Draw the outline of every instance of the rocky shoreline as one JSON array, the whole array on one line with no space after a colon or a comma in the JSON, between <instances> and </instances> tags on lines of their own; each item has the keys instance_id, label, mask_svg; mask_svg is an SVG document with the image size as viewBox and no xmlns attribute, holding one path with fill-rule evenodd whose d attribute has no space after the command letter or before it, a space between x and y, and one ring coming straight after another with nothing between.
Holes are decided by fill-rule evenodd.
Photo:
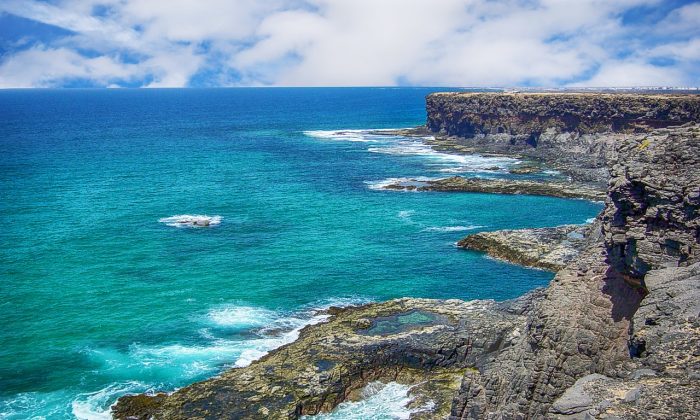
<instances>
[{"instance_id":1,"label":"rocky shoreline","mask_svg":"<svg viewBox=\"0 0 700 420\"><path fill-rule=\"evenodd\" d=\"M360 389L373 381L396 382L414 385L410 392L412 403L417 409L412 418L444 418L449 416L453 397L458 391L464 374L509 344L519 334L518 328L524 321L524 314L542 292L536 291L515 300L506 302L415 299L401 299L358 307L329 309L330 320L326 323L305 327L296 341L278 349L246 368L232 369L215 378L188 386L171 394L123 396L113 409L114 418L133 419L165 418L170 419L215 418L260 418L283 419L329 411L341 402L356 398Z\"/></svg>"},{"instance_id":2,"label":"rocky shoreline","mask_svg":"<svg viewBox=\"0 0 700 420\"><path fill-rule=\"evenodd\" d=\"M112 407L115 419L182 418L292 418L331 410L341 402L358 398L358 390L372 381L410 383L415 410L410 418L491 419L543 418L572 419L597 418L695 418L700 409L700 171L700 128L687 122L699 121L700 96L571 94L491 94L437 94L428 96L428 127L445 145L519 153L555 163L579 181L607 182L605 209L593 225L483 233L467 237L461 244L518 263L559 270L549 286L509 302L403 299L346 309L330 308L328 322L303 328L297 341L277 349L248 367L233 369L170 394L124 396ZM464 181L452 179L438 188L453 192Z\"/></svg>"}]
</instances>

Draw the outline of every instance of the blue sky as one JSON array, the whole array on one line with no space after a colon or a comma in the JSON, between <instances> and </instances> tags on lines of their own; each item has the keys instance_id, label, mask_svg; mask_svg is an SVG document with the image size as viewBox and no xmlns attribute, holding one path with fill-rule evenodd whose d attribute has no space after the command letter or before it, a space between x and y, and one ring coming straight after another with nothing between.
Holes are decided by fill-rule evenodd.
<instances>
[{"instance_id":1,"label":"blue sky","mask_svg":"<svg viewBox=\"0 0 700 420\"><path fill-rule=\"evenodd\" d=\"M192 87L215 86L602 86L700 86L700 1L662 0L227 0L0 0L0 87Z\"/></svg>"}]
</instances>

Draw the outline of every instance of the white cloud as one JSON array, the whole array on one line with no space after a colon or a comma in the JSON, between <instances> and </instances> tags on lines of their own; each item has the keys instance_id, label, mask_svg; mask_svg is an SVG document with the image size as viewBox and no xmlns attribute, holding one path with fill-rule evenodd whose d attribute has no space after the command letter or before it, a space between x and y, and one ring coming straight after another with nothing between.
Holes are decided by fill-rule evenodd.
<instances>
[{"instance_id":1,"label":"white cloud","mask_svg":"<svg viewBox=\"0 0 700 420\"><path fill-rule=\"evenodd\" d=\"M673 68L655 66L639 60L632 60L628 61L620 60L616 60L604 64L596 74L590 79L576 84L577 86L600 87L612 86L621 87L660 86L684 86L687 81L680 70Z\"/></svg>"},{"instance_id":2,"label":"white cloud","mask_svg":"<svg viewBox=\"0 0 700 420\"><path fill-rule=\"evenodd\" d=\"M106 85L143 79L150 86L187 86L198 71L206 70L214 84L333 85L390 85L401 84L470 86L534 84L539 85L583 84L590 85L699 83L692 64L698 60L700 36L696 27L700 6L697 2L674 10L660 24L645 29L649 36L673 36L667 41L648 46L644 37L635 40L632 31L641 29L623 24L619 14L628 8L643 5L651 7L662 0L575 0L437 0L234 0L64 0L51 4L30 0L6 0L0 3L0 10L68 29L76 33L44 47L37 47L4 57L0 63L0 84L30 86L60 85L62 80L81 77ZM657 66L652 63L659 58L672 58L678 65ZM80 56L79 49L92 51L98 58ZM96 17L90 14L99 5L105 12ZM129 64L123 63L122 56L130 56Z\"/></svg>"},{"instance_id":3,"label":"white cloud","mask_svg":"<svg viewBox=\"0 0 700 420\"><path fill-rule=\"evenodd\" d=\"M51 87L60 86L60 82L78 78L89 79L105 85L112 79L129 79L133 77L139 77L143 75L140 66L121 63L110 57L104 56L93 58L87 58L71 50L64 48L53 49L42 46L38 46L22 51L6 59L0 66L0 87L4 88L15 87Z\"/></svg>"}]
</instances>

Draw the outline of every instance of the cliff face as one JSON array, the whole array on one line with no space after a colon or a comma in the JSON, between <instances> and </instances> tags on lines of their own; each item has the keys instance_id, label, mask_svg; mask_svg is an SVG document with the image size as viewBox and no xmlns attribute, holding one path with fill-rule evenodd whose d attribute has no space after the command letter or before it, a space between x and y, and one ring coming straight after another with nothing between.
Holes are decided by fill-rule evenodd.
<instances>
[{"instance_id":1,"label":"cliff face","mask_svg":"<svg viewBox=\"0 0 700 420\"><path fill-rule=\"evenodd\" d=\"M698 261L700 248L698 200L700 195L698 126L689 125L627 136L616 142L609 163L612 176L601 222L604 241L595 245L558 273L546 291L544 300L538 302L530 313L520 342L503 350L492 362L466 375L453 407L452 418L591 418L608 414L634 419L641 414L659 418L694 418L700 393L700 306L700 279L697 264L687 268L661 269L665 266L686 267Z\"/></svg>"},{"instance_id":2,"label":"cliff face","mask_svg":"<svg viewBox=\"0 0 700 420\"><path fill-rule=\"evenodd\" d=\"M686 265L700 260L700 133L700 127L693 127L658 130L647 135L630 137L618 144L617 155L610 163L609 200L603 215L605 240L613 264L624 273L639 280L651 269L660 268L663 264Z\"/></svg>"},{"instance_id":3,"label":"cliff face","mask_svg":"<svg viewBox=\"0 0 700 420\"><path fill-rule=\"evenodd\" d=\"M480 93L437 93L427 96L427 127L440 138L437 143L446 142L468 147L477 152L515 153L545 161L554 165L578 181L606 183L608 178L607 161L612 157L616 143L627 134L648 132L654 129L679 125L693 121L700 121L700 95L646 95L557 93L553 94L526 93L508 94Z\"/></svg>"},{"instance_id":4,"label":"cliff face","mask_svg":"<svg viewBox=\"0 0 700 420\"><path fill-rule=\"evenodd\" d=\"M505 94L481 93L435 93L426 98L428 116L427 125L431 131L452 136L469 137L484 135L506 134L528 138L536 145L538 136L546 131L565 132L581 134L620 132L645 132L653 129L681 125L687 122L700 120L700 99L694 95L585 94L573 93L527 93Z\"/></svg>"}]
</instances>

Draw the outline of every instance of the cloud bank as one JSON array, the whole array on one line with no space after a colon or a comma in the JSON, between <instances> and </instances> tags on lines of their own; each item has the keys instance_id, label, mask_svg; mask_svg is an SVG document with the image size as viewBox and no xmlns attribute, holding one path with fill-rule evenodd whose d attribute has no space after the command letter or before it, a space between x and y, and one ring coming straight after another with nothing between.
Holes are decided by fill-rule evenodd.
<instances>
[{"instance_id":1,"label":"cloud bank","mask_svg":"<svg viewBox=\"0 0 700 420\"><path fill-rule=\"evenodd\" d=\"M133 87L232 86L596 86L700 86L700 1L653 0L319 0L59 0L55 1L1 0L0 5L0 87L128 86Z\"/></svg>"}]
</instances>

